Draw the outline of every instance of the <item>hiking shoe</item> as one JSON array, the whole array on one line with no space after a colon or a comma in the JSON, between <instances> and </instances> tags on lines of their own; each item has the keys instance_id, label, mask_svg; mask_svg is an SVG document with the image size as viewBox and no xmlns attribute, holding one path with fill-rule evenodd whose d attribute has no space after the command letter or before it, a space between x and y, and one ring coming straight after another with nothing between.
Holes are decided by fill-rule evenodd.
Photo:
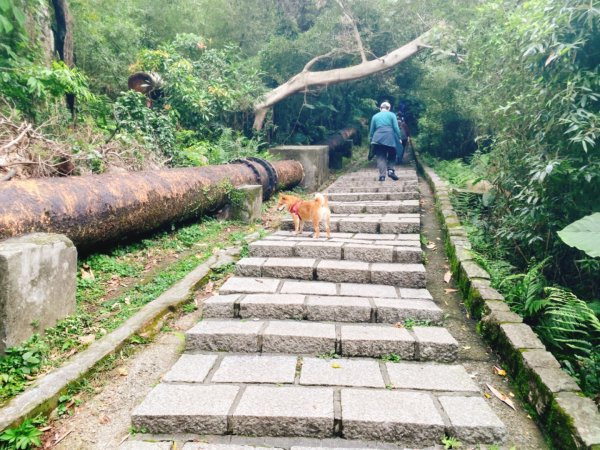
<instances>
[{"instance_id":1,"label":"hiking shoe","mask_svg":"<svg viewBox=\"0 0 600 450\"><path fill-rule=\"evenodd\" d=\"M388 177L395 181L397 181L399 178L395 173L394 171L389 171L388 173Z\"/></svg>"},{"instance_id":2,"label":"hiking shoe","mask_svg":"<svg viewBox=\"0 0 600 450\"><path fill-rule=\"evenodd\" d=\"M379 179L380 183L381 182L385 181L385 176L380 176Z\"/></svg>"}]
</instances>

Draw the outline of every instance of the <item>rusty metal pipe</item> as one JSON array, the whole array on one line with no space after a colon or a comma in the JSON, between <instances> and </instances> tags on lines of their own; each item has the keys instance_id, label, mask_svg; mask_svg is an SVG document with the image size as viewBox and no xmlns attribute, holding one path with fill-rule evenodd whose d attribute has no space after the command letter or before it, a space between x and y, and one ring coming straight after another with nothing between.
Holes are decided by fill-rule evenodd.
<instances>
[{"instance_id":1,"label":"rusty metal pipe","mask_svg":"<svg viewBox=\"0 0 600 450\"><path fill-rule=\"evenodd\" d=\"M69 237L76 245L86 247L102 242L108 242L152 230L173 222L178 222L217 210L227 202L227 194L231 185L258 184L255 170L259 173L264 190L268 188L268 171L260 164L252 162L253 169L245 164L235 164L116 174L109 174L75 177L34 179L0 183L0 239L32 232L45 232L60 233ZM303 168L297 161L277 161L271 163L278 175L278 188L287 188L295 186L303 179Z\"/></svg>"}]
</instances>

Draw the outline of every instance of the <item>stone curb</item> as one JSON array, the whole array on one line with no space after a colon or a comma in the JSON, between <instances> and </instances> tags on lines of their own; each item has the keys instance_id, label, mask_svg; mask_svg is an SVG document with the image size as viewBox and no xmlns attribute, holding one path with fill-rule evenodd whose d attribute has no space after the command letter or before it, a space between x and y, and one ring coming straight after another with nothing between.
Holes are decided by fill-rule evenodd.
<instances>
[{"instance_id":1,"label":"stone curb","mask_svg":"<svg viewBox=\"0 0 600 450\"><path fill-rule=\"evenodd\" d=\"M574 379L560 369L560 363L549 353L530 327L522 322L522 318L510 311L501 294L491 287L489 274L474 261L467 235L451 205L448 185L429 167L421 160L420 155L415 152L418 170L433 190L436 210L445 238L445 247L450 263L450 267L465 300L465 306L474 319L479 320L478 329L486 340L501 357L508 367L517 391L531 405L538 415L539 422L558 448L600 450L600 414L592 400L583 396Z\"/></svg>"},{"instance_id":2,"label":"stone curb","mask_svg":"<svg viewBox=\"0 0 600 450\"><path fill-rule=\"evenodd\" d=\"M0 432L5 429L39 413L49 412L57 406L59 397L63 394L69 385L84 376L105 358L119 350L132 335L154 326L163 316L175 307L189 299L192 292L205 278L213 268L233 261L232 255L239 253L239 248L233 247L228 249L224 249L200 265L156 299L146 305L117 329L92 344L85 350L75 356L63 366L44 376L28 389L14 398L5 406L0 409ZM247 243L256 240L259 236L250 235L246 237Z\"/></svg>"}]
</instances>

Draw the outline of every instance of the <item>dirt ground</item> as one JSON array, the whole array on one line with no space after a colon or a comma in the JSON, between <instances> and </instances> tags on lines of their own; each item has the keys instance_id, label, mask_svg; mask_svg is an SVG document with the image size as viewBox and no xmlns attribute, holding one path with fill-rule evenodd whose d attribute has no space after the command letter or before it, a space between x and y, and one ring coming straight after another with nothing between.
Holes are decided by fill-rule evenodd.
<instances>
[{"instance_id":1,"label":"dirt ground","mask_svg":"<svg viewBox=\"0 0 600 450\"><path fill-rule=\"evenodd\" d=\"M92 384L96 389L96 393L90 396L68 416L63 417L52 423L51 435L63 439L56 445L46 447L64 450L100 450L115 449L129 436L131 412L143 399L177 360L183 348L183 333L197 322L200 313L196 311L176 319L169 326L171 330L159 334L155 341L145 345L142 350L125 359L111 371L101 374ZM501 364L475 331L475 322L467 318L460 293L444 291L455 287L452 281L448 285L443 279L448 266L444 253L439 224L435 215L431 193L427 184L421 180L420 185L422 196L422 232L431 242L436 244L435 249L427 249L427 286L436 300L448 315L446 326L460 344L459 361L473 377L484 393L490 393L486 382L508 395L512 392L508 379L495 374L493 367ZM506 448L525 449L549 449L534 421L515 397L515 411L491 395L488 402L507 427L509 436Z\"/></svg>"}]
</instances>

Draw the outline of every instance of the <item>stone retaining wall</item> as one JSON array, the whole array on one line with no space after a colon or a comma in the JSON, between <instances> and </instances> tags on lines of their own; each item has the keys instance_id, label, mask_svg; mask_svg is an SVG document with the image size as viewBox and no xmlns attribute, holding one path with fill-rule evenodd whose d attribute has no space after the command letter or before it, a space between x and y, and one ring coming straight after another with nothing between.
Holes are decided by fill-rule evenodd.
<instances>
[{"instance_id":1,"label":"stone retaining wall","mask_svg":"<svg viewBox=\"0 0 600 450\"><path fill-rule=\"evenodd\" d=\"M491 286L489 274L475 262L467 235L451 205L448 185L429 167L425 165L419 155L415 154L419 171L431 187L434 194L436 209L445 235L445 247L449 258L451 270L464 297L466 307L474 319L479 320L478 328L485 339L501 357L508 369L515 387L521 398L527 401L537 414L538 421L559 449L600 449L600 415L594 402L582 394L574 379L561 369L559 363L551 353L547 352L543 344L528 325L524 323L521 317L510 311L502 295Z\"/></svg>"}]
</instances>

